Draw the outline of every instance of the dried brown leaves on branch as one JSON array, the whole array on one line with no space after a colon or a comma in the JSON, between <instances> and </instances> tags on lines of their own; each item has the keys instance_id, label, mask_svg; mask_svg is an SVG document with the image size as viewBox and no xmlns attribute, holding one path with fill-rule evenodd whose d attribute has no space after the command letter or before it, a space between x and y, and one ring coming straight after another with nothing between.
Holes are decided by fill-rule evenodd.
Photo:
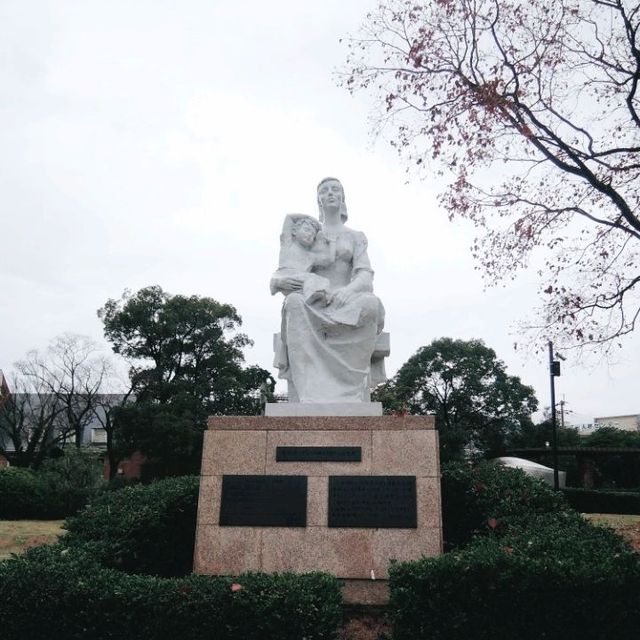
<instances>
[{"instance_id":1,"label":"dried brown leaves on branch","mask_svg":"<svg viewBox=\"0 0 640 640\"><path fill-rule=\"evenodd\" d=\"M367 89L379 98L377 121L410 167L437 166L451 181L441 198L451 217L460 216L472 220L482 231L472 249L489 284L514 276L518 269L528 265L533 250L544 249L545 262L539 272L542 301L537 329L567 345L608 350L636 327L640 312L640 100L637 93L640 80L639 4L620 0L423 0L419 2L389 0L368 16L359 37L350 39L345 86L352 91Z\"/></svg>"}]
</instances>

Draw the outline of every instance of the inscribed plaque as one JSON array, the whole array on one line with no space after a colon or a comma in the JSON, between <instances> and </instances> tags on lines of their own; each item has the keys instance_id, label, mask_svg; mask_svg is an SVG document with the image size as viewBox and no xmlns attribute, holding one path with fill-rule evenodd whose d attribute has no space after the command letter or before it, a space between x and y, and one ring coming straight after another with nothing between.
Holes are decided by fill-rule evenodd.
<instances>
[{"instance_id":1,"label":"inscribed plaque","mask_svg":"<svg viewBox=\"0 0 640 640\"><path fill-rule=\"evenodd\" d=\"M361 447L351 446L278 446L276 449L276 462L360 462L362 459Z\"/></svg>"},{"instance_id":2,"label":"inscribed plaque","mask_svg":"<svg viewBox=\"0 0 640 640\"><path fill-rule=\"evenodd\" d=\"M417 528L417 509L416 480L415 476L329 476L329 484L328 527L374 528Z\"/></svg>"},{"instance_id":3,"label":"inscribed plaque","mask_svg":"<svg viewBox=\"0 0 640 640\"><path fill-rule=\"evenodd\" d=\"M285 527L306 527L307 489L307 476L266 475L224 475L222 479L221 500L219 526L262 526Z\"/></svg>"}]
</instances>

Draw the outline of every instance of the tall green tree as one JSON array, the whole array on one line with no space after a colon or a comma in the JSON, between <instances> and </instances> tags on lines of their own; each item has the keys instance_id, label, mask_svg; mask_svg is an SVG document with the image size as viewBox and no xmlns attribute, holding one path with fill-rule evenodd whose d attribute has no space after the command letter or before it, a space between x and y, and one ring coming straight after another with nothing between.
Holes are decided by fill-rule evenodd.
<instances>
[{"instance_id":1,"label":"tall green tree","mask_svg":"<svg viewBox=\"0 0 640 640\"><path fill-rule=\"evenodd\" d=\"M130 363L129 375L135 403L118 408L114 415L116 430L121 445L128 453L137 449L162 463L167 473L197 469L203 433L208 415L252 415L260 412L260 387L265 384L272 389L274 382L269 372L256 366L244 367L243 348L251 344L248 337L238 331L242 321L234 306L206 297L171 295L158 286L149 286L133 294L126 291L120 300L111 299L97 312L104 324L105 337L111 342L114 352L123 355Z\"/></svg>"},{"instance_id":2,"label":"tall green tree","mask_svg":"<svg viewBox=\"0 0 640 640\"><path fill-rule=\"evenodd\" d=\"M617 454L613 451L610 455L594 459L597 471L597 481L600 486L615 488L637 488L640 484L640 465L638 465L638 458ZM601 426L588 435L582 438L581 444L585 447L626 448L630 447L635 448L640 447L640 433L636 431L629 431L611 426Z\"/></svg>"},{"instance_id":3,"label":"tall green tree","mask_svg":"<svg viewBox=\"0 0 640 640\"><path fill-rule=\"evenodd\" d=\"M640 432L623 430L612 426L600 426L591 433L582 439L583 446L592 447L640 447Z\"/></svg>"},{"instance_id":4,"label":"tall green tree","mask_svg":"<svg viewBox=\"0 0 640 640\"><path fill-rule=\"evenodd\" d=\"M545 447L553 441L553 427L550 417L537 424L523 424L521 428L509 436L507 445L511 448L532 448ZM581 439L578 429L570 426L565 427L557 426L556 428L557 442L558 446L567 447L576 447L581 445Z\"/></svg>"},{"instance_id":5,"label":"tall green tree","mask_svg":"<svg viewBox=\"0 0 640 640\"><path fill-rule=\"evenodd\" d=\"M503 454L506 436L531 423L531 415L538 407L533 388L522 384L519 378L506 373L505 366L496 356L495 352L479 340L456 340L449 338L441 338L421 348L401 367L396 376L376 390L375 395L388 412L403 411L418 415L435 414L439 432L441 459L448 460L463 457L467 451L490 456Z\"/></svg>"}]
</instances>

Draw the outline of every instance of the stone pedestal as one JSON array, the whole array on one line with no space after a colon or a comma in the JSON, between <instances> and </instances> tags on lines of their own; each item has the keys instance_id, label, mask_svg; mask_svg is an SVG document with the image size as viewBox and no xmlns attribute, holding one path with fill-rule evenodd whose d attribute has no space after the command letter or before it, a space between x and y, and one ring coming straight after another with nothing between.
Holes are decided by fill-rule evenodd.
<instances>
[{"instance_id":1,"label":"stone pedestal","mask_svg":"<svg viewBox=\"0 0 640 640\"><path fill-rule=\"evenodd\" d=\"M265 417L300 417L304 416L343 417L351 417L374 416L378 417L383 415L382 404L378 402L338 403L303 403L281 402L279 403L266 403L265 408Z\"/></svg>"},{"instance_id":2,"label":"stone pedestal","mask_svg":"<svg viewBox=\"0 0 640 640\"><path fill-rule=\"evenodd\" d=\"M364 604L381 604L387 600L386 582L389 563L442 553L442 543L438 446L433 416L332 417L211 417L204 444L194 567L196 574L235 575L248 571L283 572L326 571L345 581L344 600Z\"/></svg>"}]
</instances>

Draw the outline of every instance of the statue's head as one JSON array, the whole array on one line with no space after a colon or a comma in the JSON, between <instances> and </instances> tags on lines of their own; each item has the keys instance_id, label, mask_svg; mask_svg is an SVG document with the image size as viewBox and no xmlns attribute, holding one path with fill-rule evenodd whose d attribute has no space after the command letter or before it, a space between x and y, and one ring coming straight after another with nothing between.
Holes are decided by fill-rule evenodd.
<instances>
[{"instance_id":1,"label":"statue's head","mask_svg":"<svg viewBox=\"0 0 640 640\"><path fill-rule=\"evenodd\" d=\"M324 207L333 206L333 199L336 199L336 206L339 206L340 215L342 222L346 222L348 216L343 186L338 179L333 177L325 177L319 183L317 189L317 199L319 210L319 216L320 222L324 222Z\"/></svg>"}]
</instances>

